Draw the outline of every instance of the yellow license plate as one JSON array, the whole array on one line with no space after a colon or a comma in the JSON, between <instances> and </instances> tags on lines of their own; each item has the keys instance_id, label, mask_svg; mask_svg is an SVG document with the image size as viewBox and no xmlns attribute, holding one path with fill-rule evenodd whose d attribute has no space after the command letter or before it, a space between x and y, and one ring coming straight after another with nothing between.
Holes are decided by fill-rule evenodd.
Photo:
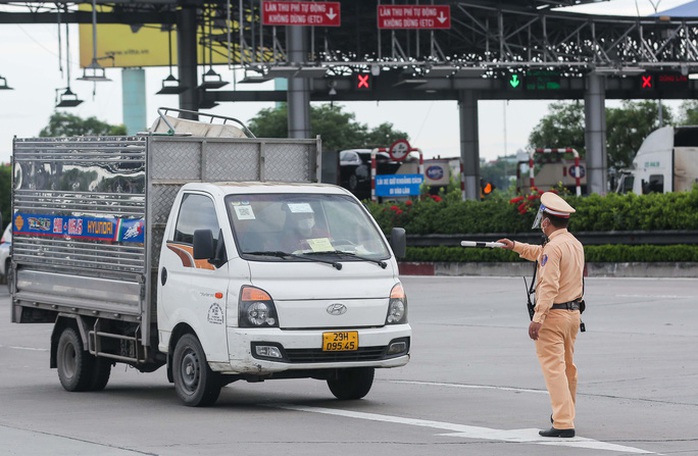
<instances>
[{"instance_id":1,"label":"yellow license plate","mask_svg":"<svg viewBox=\"0 0 698 456\"><path fill-rule=\"evenodd\" d=\"M358 350L359 343L358 340L358 331L348 331L346 332L327 332L323 333L323 342L322 351L353 351Z\"/></svg>"}]
</instances>

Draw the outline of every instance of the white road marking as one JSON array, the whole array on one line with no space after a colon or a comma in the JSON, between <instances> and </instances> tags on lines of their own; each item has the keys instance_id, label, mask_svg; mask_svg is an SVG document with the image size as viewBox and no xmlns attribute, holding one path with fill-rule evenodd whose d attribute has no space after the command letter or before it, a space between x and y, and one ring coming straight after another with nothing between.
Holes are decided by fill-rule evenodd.
<instances>
[{"instance_id":1,"label":"white road marking","mask_svg":"<svg viewBox=\"0 0 698 456\"><path fill-rule=\"evenodd\" d=\"M18 350L37 351L48 352L49 350L45 348L36 348L17 346L8 346L0 345L0 348L6 348Z\"/></svg>"},{"instance_id":2,"label":"white road marking","mask_svg":"<svg viewBox=\"0 0 698 456\"><path fill-rule=\"evenodd\" d=\"M668 299L688 299L694 297L691 295L650 295L628 294L618 294L614 297L627 298L645 298Z\"/></svg>"},{"instance_id":3,"label":"white road marking","mask_svg":"<svg viewBox=\"0 0 698 456\"><path fill-rule=\"evenodd\" d=\"M486 440L493 440L518 443L571 447L609 451L623 452L627 454L658 454L653 452L636 448L613 444L580 437L576 437L569 439L559 439L543 438L538 435L538 429L525 429L503 430L438 421L399 417L395 416L316 407L299 406L287 404L276 404L275 407L291 410L339 416L351 418L430 428L449 431L448 433L436 434L444 436Z\"/></svg>"},{"instance_id":4,"label":"white road marking","mask_svg":"<svg viewBox=\"0 0 698 456\"><path fill-rule=\"evenodd\" d=\"M404 384L421 385L432 386L467 389L485 389L503 391L523 392L548 395L547 391L543 390L508 387L504 387L485 385L473 385L453 383L432 382L420 381L394 380L387 380L387 382L394 383Z\"/></svg>"}]
</instances>

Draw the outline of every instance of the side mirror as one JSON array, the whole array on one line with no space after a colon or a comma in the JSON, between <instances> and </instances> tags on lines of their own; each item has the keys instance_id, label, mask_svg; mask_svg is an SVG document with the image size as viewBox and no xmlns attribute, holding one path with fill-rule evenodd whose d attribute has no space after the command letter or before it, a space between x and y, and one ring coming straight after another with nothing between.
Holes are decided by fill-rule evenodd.
<instances>
[{"instance_id":1,"label":"side mirror","mask_svg":"<svg viewBox=\"0 0 698 456\"><path fill-rule=\"evenodd\" d=\"M193 238L193 255L195 260L202 259L213 259L215 256L215 244L211 230L205 229L200 230L195 230Z\"/></svg>"},{"instance_id":2,"label":"side mirror","mask_svg":"<svg viewBox=\"0 0 698 456\"><path fill-rule=\"evenodd\" d=\"M390 242L391 247L397 259L405 258L406 253L406 233L404 228L398 227L393 227L391 231Z\"/></svg>"}]
</instances>

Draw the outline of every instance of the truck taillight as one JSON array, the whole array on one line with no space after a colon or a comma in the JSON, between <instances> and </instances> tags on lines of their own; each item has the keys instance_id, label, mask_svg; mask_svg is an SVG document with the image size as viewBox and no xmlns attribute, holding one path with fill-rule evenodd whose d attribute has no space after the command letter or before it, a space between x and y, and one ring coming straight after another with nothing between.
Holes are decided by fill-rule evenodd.
<instances>
[{"instance_id":1,"label":"truck taillight","mask_svg":"<svg viewBox=\"0 0 698 456\"><path fill-rule=\"evenodd\" d=\"M241 290L239 304L238 308L239 316L238 322L240 327L278 327L278 320L275 307L272 299L268 293L258 288L249 286L244 286Z\"/></svg>"}]
</instances>

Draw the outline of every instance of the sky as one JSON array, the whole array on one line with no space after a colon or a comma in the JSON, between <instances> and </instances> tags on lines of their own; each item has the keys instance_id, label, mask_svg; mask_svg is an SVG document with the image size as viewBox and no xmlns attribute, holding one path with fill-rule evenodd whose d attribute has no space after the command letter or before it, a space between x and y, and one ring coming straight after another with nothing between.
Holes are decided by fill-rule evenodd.
<instances>
[{"instance_id":1,"label":"sky","mask_svg":"<svg viewBox=\"0 0 698 456\"><path fill-rule=\"evenodd\" d=\"M57 25L0 24L0 74L14 90L0 90L0 162L5 163L10 161L13 137L35 137L46 125L55 109L57 88L62 93L66 87L65 54L59 59ZM394 128L408 133L411 146L422 150L425 158L446 157L460 157L459 113L456 101L376 101L370 102L339 102L346 112L355 113L355 120L372 128L386 122L392 123ZM488 161L514 153L527 145L530 132L547 113L550 100L516 101L493 100L479 102L479 133L480 157ZM83 74L78 64L78 34L77 27L71 29L70 87L84 102L79 106L64 110L84 118L94 116L103 121L113 124L123 124L122 110L121 68L106 69L106 75L113 81L96 83L75 80ZM594 14L638 16L651 14L685 4L688 0L613 0L598 4L573 7L571 11ZM168 68L146 68L146 111L148 126L156 119L158 107L178 107L177 95L155 95L161 86L161 82L169 73ZM229 102L207 111L248 121L261 109L272 107L274 103ZM215 66L216 70L228 81L233 81L232 70L224 66ZM261 90L258 84L238 84L236 90ZM615 101L607 100L607 106L614 106ZM678 102L668 102L671 107L678 106ZM232 83L224 89L233 90Z\"/></svg>"}]
</instances>

